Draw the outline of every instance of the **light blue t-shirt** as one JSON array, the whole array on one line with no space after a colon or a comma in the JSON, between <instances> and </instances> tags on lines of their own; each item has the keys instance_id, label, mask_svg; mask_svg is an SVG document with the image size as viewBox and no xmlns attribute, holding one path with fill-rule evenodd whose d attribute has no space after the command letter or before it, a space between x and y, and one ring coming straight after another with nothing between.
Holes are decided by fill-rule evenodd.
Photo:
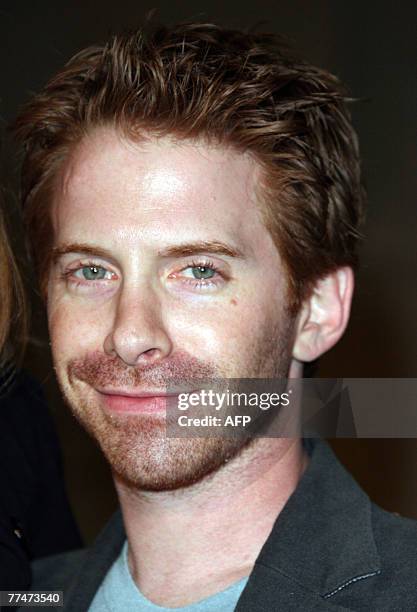
<instances>
[{"instance_id":1,"label":"light blue t-shirt","mask_svg":"<svg viewBox=\"0 0 417 612\"><path fill-rule=\"evenodd\" d=\"M110 569L96 594L88 612L134 612L170 612L174 609L178 612L233 612L240 596L248 580L248 577L243 578L226 589L205 599L188 606L177 608L166 608L154 604L142 594L134 582L129 570L127 558L127 541L126 541L119 556Z\"/></svg>"}]
</instances>

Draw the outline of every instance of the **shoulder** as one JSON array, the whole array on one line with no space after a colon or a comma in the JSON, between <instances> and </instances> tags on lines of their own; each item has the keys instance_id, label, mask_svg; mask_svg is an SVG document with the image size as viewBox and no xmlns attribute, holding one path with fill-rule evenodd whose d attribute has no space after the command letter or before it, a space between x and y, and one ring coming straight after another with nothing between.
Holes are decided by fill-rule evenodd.
<instances>
[{"instance_id":1,"label":"shoulder","mask_svg":"<svg viewBox=\"0 0 417 612\"><path fill-rule=\"evenodd\" d=\"M388 570L404 577L408 575L413 578L417 586L417 521L407 518L402 517L395 513L391 513L384 510L375 504L371 504L372 520L372 527L376 546L381 559L382 566Z\"/></svg>"},{"instance_id":2,"label":"shoulder","mask_svg":"<svg viewBox=\"0 0 417 612\"><path fill-rule=\"evenodd\" d=\"M87 555L87 549L80 549L35 560L32 564L32 582L31 589L36 590L61 590L66 591L77 576L79 572L80 568L83 564Z\"/></svg>"},{"instance_id":3,"label":"shoulder","mask_svg":"<svg viewBox=\"0 0 417 612\"><path fill-rule=\"evenodd\" d=\"M371 525L374 543L379 563L373 571L360 575L352 575L350 580L332 594L331 602L355 610L366 609L373 612L406 612L417 609L417 522L386 511L370 502ZM361 548L361 542L356 542L357 547Z\"/></svg>"},{"instance_id":4,"label":"shoulder","mask_svg":"<svg viewBox=\"0 0 417 612\"><path fill-rule=\"evenodd\" d=\"M403 612L417 609L417 522L386 511L374 504L340 463L327 445L321 441L311 441L312 448L310 464L296 490L279 517L275 546L281 554L275 557L275 564L288 574L288 568L293 566L293 579L299 581L301 575L304 584L311 590L316 589L326 604L335 605L351 610L367 610L374 612ZM294 542L294 533L309 533L309 547L297 538L290 551L282 549L283 534L288 542ZM283 567L279 557L284 558L285 553L287 557L287 565ZM271 554L267 561L274 562Z\"/></svg>"}]
</instances>

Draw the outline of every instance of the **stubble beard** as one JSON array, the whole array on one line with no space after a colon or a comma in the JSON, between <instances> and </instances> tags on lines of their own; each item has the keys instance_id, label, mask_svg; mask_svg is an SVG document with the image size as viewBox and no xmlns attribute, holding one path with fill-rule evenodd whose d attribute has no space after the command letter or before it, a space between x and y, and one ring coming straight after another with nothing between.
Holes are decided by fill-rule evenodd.
<instances>
[{"instance_id":1,"label":"stubble beard","mask_svg":"<svg viewBox=\"0 0 417 612\"><path fill-rule=\"evenodd\" d=\"M149 383L151 387L173 384L187 383L190 378L214 379L239 376L236 371L230 372L222 371L213 365L206 364L189 357L180 357L178 362L172 361L168 368L133 369L121 363L117 357L110 357L103 354L92 354L69 362L67 366L67 380L59 380L63 394L75 417L99 444L116 477L131 487L145 491L171 491L190 486L213 474L229 461L239 456L245 449L255 444L257 439L243 436L178 438L167 437L165 417L161 418L150 414L126 415L114 415L104 412L97 404L96 393L92 387L96 382L129 385ZM289 316L284 325L282 321L274 327L266 326L255 347L251 346L247 357L239 365L239 373L243 372L246 378L287 378L289 369L294 326Z\"/></svg>"}]
</instances>

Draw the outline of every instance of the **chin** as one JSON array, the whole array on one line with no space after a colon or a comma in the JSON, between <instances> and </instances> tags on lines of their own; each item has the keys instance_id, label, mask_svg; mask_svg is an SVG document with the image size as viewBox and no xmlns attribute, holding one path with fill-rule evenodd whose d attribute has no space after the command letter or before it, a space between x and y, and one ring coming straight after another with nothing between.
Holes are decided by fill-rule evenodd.
<instances>
[{"instance_id":1,"label":"chin","mask_svg":"<svg viewBox=\"0 0 417 612\"><path fill-rule=\"evenodd\" d=\"M133 441L125 438L109 440L99 442L115 476L129 486L139 490L160 492L183 489L193 485L207 478L218 470L231 459L238 455L247 442L243 439L207 438L169 438L142 433Z\"/></svg>"}]
</instances>

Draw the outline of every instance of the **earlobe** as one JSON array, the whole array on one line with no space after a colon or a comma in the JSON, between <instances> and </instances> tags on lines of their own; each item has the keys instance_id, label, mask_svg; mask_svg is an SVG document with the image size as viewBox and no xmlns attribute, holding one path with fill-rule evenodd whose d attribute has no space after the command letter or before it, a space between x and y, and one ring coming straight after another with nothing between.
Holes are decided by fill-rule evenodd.
<instances>
[{"instance_id":1,"label":"earlobe","mask_svg":"<svg viewBox=\"0 0 417 612\"><path fill-rule=\"evenodd\" d=\"M304 303L298 318L298 326L293 351L293 357L299 361L308 362L314 360L334 346L342 336L346 328L349 318L354 285L354 277L352 269L348 267L343 267L331 272L325 277L318 280L311 295Z\"/></svg>"}]
</instances>

